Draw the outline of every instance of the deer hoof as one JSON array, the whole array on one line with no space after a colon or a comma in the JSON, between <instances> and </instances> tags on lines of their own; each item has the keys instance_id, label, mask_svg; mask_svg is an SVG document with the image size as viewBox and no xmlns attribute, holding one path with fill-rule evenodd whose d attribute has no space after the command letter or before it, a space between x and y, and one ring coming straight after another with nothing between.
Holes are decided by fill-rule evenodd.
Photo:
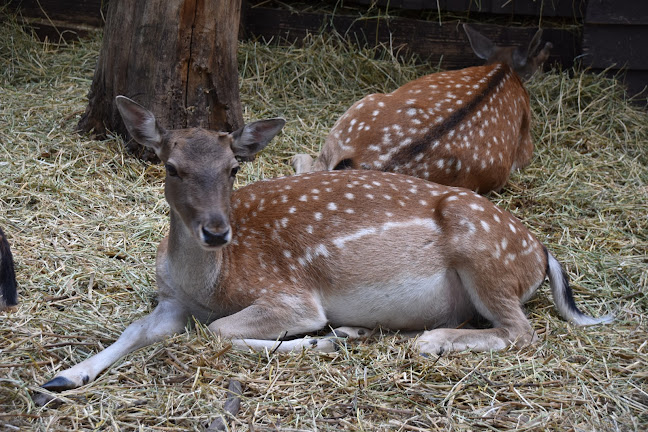
<instances>
[{"instance_id":1,"label":"deer hoof","mask_svg":"<svg viewBox=\"0 0 648 432\"><path fill-rule=\"evenodd\" d=\"M64 377L59 376L49 381L41 386L41 387L54 392L60 392L66 390L72 389L78 387L74 382ZM84 377L84 383L88 381L88 377Z\"/></svg>"}]
</instances>

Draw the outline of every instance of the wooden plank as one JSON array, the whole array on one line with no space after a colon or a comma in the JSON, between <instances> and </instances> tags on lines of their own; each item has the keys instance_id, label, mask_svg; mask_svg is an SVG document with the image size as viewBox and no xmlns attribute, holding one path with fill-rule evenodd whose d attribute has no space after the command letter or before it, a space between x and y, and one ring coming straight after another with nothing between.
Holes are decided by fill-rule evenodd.
<instances>
[{"instance_id":1,"label":"wooden plank","mask_svg":"<svg viewBox=\"0 0 648 432\"><path fill-rule=\"evenodd\" d=\"M540 17L559 17L581 19L585 11L586 0L558 1L516 0L438 0L392 0L346 0L346 4L356 4L366 6L379 6L383 8L411 10L438 10L454 12L464 12L487 13L518 16L522 15Z\"/></svg>"},{"instance_id":2,"label":"wooden plank","mask_svg":"<svg viewBox=\"0 0 648 432\"><path fill-rule=\"evenodd\" d=\"M280 37L290 42L299 42L309 33L317 33L320 29L334 30L350 39L371 46L381 43L399 49L406 55L414 54L433 64L438 64L447 69L455 69L482 63L473 53L459 21L446 22L441 25L437 22L433 22L403 18L374 18L358 20L354 17L339 15L334 16L314 13L294 13L278 9L255 7L243 11L247 36L255 36L267 39ZM553 29L545 31L544 40L553 42L554 48L549 63L558 62L564 67L571 67L574 57L580 50L578 39L574 34L564 30ZM476 25L475 28L496 42L501 41L505 44L514 45L523 45L529 42L536 30L535 28L512 28L490 25Z\"/></svg>"},{"instance_id":3,"label":"wooden plank","mask_svg":"<svg viewBox=\"0 0 648 432\"><path fill-rule=\"evenodd\" d=\"M589 25L585 27L583 42L584 61L594 68L604 69L615 65L619 68L625 67L629 69L642 70L648 70L648 25L635 25L631 26L609 25Z\"/></svg>"},{"instance_id":4,"label":"wooden plank","mask_svg":"<svg viewBox=\"0 0 648 432\"><path fill-rule=\"evenodd\" d=\"M9 6L14 9L19 9L22 15L27 17L71 23L82 24L98 27L103 26L104 22L102 14L102 9L108 1L93 0L9 0Z\"/></svg>"},{"instance_id":5,"label":"wooden plank","mask_svg":"<svg viewBox=\"0 0 648 432\"><path fill-rule=\"evenodd\" d=\"M648 1L626 0L617 0L613 1L607 0L589 0L585 17L585 24L623 24L648 25Z\"/></svg>"}]
</instances>

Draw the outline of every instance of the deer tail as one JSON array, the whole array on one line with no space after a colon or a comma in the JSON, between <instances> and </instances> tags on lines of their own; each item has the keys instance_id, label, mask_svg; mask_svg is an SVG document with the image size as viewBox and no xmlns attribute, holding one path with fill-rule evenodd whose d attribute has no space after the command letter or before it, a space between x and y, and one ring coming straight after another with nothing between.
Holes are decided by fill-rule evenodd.
<instances>
[{"instance_id":1,"label":"deer tail","mask_svg":"<svg viewBox=\"0 0 648 432\"><path fill-rule=\"evenodd\" d=\"M552 254L547 251L547 274L555 304L560 314L564 319L577 325L582 326L611 323L614 318L612 315L607 315L597 318L592 317L580 311L575 302L572 290L570 286L567 274L559 263Z\"/></svg>"}]
</instances>

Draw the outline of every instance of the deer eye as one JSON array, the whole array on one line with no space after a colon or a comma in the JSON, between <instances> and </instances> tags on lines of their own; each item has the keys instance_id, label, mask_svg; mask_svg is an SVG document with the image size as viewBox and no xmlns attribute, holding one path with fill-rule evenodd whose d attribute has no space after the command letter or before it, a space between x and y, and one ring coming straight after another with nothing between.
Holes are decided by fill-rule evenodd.
<instances>
[{"instance_id":1,"label":"deer eye","mask_svg":"<svg viewBox=\"0 0 648 432\"><path fill-rule=\"evenodd\" d=\"M235 177L237 174L239 170L239 166L237 166L233 168L232 167L230 175L231 177Z\"/></svg>"},{"instance_id":2,"label":"deer eye","mask_svg":"<svg viewBox=\"0 0 648 432\"><path fill-rule=\"evenodd\" d=\"M171 164L167 163L166 165L165 163L165 167L167 174L168 175L172 177L178 177L178 172L176 168L176 167Z\"/></svg>"}]
</instances>

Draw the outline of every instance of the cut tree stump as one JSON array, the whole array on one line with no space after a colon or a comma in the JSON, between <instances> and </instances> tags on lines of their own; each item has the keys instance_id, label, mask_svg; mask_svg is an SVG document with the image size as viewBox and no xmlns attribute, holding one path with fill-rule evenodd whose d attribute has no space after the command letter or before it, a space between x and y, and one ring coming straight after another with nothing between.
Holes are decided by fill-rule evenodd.
<instances>
[{"instance_id":1,"label":"cut tree stump","mask_svg":"<svg viewBox=\"0 0 648 432\"><path fill-rule=\"evenodd\" d=\"M88 95L89 103L77 126L79 131L103 137L109 132L122 135L128 143L130 137L115 106L116 95L124 95L138 102L154 113L160 125L166 128L200 127L232 132L244 125L239 95L237 60L236 51L242 0L149 0L144 2L133 0L118 0L109 3L102 45L92 84ZM152 152L131 141L126 147L144 159L156 159Z\"/></svg>"}]
</instances>

